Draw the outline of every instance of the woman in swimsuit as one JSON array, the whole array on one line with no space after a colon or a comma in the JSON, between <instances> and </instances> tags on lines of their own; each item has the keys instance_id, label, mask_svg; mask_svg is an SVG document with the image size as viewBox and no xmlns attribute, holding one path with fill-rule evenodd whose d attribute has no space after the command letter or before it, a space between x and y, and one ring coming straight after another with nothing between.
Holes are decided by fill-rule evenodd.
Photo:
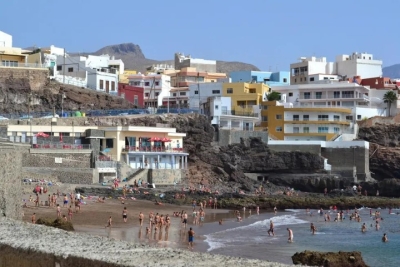
<instances>
[{"instance_id":1,"label":"woman in swimsuit","mask_svg":"<svg viewBox=\"0 0 400 267\"><path fill-rule=\"evenodd\" d=\"M125 224L127 221L127 209L125 206L122 213L123 220Z\"/></svg>"}]
</instances>

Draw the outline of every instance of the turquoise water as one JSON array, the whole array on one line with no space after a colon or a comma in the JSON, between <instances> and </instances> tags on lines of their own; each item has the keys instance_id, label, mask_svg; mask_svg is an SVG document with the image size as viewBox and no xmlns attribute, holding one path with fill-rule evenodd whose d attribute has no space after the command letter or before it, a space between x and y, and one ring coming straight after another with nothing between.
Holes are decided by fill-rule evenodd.
<instances>
[{"instance_id":1,"label":"turquoise water","mask_svg":"<svg viewBox=\"0 0 400 267\"><path fill-rule=\"evenodd\" d=\"M331 222L324 222L324 218L313 211L314 216L310 216L303 210L293 210L285 212L281 212L276 215L270 214L252 215L239 224L233 218L227 222L224 230L214 232L209 229L203 232L208 252L226 255L261 259L286 263L292 263L291 257L294 253L306 250L327 251L361 251L364 260L371 267L379 266L396 267L400 266L399 248L400 244L400 215L395 214L389 215L387 209L381 209L381 216L384 220L380 222L380 231L375 231L375 221L369 214L369 209L360 209L361 222L350 221L346 215L344 222L333 222L335 212L331 214ZM267 233L270 218L275 224L275 237L270 237ZM291 227L294 233L294 243L287 243L288 234L286 228ZM310 231L310 221L317 226L317 235L312 235ZM367 233L361 233L361 225L365 222L367 226ZM389 242L385 243L381 241L384 232L388 235ZM400 210L392 210L393 213L400 212Z\"/></svg>"}]
</instances>

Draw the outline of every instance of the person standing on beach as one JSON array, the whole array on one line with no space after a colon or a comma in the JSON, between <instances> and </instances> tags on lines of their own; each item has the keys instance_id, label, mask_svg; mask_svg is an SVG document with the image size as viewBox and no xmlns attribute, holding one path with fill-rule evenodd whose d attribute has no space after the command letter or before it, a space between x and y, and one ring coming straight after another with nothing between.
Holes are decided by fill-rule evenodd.
<instances>
[{"instance_id":1,"label":"person standing on beach","mask_svg":"<svg viewBox=\"0 0 400 267\"><path fill-rule=\"evenodd\" d=\"M288 233L289 235L288 242L291 242L289 243L293 242L293 231L289 228L287 228Z\"/></svg>"},{"instance_id":2,"label":"person standing on beach","mask_svg":"<svg viewBox=\"0 0 400 267\"><path fill-rule=\"evenodd\" d=\"M270 220L270 227L268 231L268 233L269 237L272 232L272 236L274 236L274 225L272 220Z\"/></svg>"},{"instance_id":3,"label":"person standing on beach","mask_svg":"<svg viewBox=\"0 0 400 267\"><path fill-rule=\"evenodd\" d=\"M70 221L72 221L72 214L73 212L71 204L68 209L68 216Z\"/></svg>"},{"instance_id":4,"label":"person standing on beach","mask_svg":"<svg viewBox=\"0 0 400 267\"><path fill-rule=\"evenodd\" d=\"M141 227L143 224L143 222L144 216L142 212L140 212L139 215L139 223Z\"/></svg>"},{"instance_id":5,"label":"person standing on beach","mask_svg":"<svg viewBox=\"0 0 400 267\"><path fill-rule=\"evenodd\" d=\"M57 218L61 218L61 206L60 208L59 204L57 204Z\"/></svg>"},{"instance_id":6,"label":"person standing on beach","mask_svg":"<svg viewBox=\"0 0 400 267\"><path fill-rule=\"evenodd\" d=\"M122 212L122 215L124 223L128 222L127 221L127 209L125 206Z\"/></svg>"},{"instance_id":7,"label":"person standing on beach","mask_svg":"<svg viewBox=\"0 0 400 267\"><path fill-rule=\"evenodd\" d=\"M189 249L193 249L193 244L195 232L192 230L192 228L190 228L190 231L189 229L188 233Z\"/></svg>"},{"instance_id":8,"label":"person standing on beach","mask_svg":"<svg viewBox=\"0 0 400 267\"><path fill-rule=\"evenodd\" d=\"M184 212L183 217L183 221L182 222L184 226L185 229L187 225L187 220L188 216L186 212Z\"/></svg>"},{"instance_id":9,"label":"person standing on beach","mask_svg":"<svg viewBox=\"0 0 400 267\"><path fill-rule=\"evenodd\" d=\"M105 228L110 227L111 229L112 223L112 217L110 216L107 222L107 226L106 224Z\"/></svg>"},{"instance_id":10,"label":"person standing on beach","mask_svg":"<svg viewBox=\"0 0 400 267\"><path fill-rule=\"evenodd\" d=\"M277 209L275 205L274 209L274 213L276 216L277 212Z\"/></svg>"},{"instance_id":11,"label":"person standing on beach","mask_svg":"<svg viewBox=\"0 0 400 267\"><path fill-rule=\"evenodd\" d=\"M217 209L217 197L215 197L214 200L214 209Z\"/></svg>"},{"instance_id":12,"label":"person standing on beach","mask_svg":"<svg viewBox=\"0 0 400 267\"><path fill-rule=\"evenodd\" d=\"M364 234L365 233L367 229L366 230L366 226L364 222L361 229L361 230Z\"/></svg>"},{"instance_id":13,"label":"person standing on beach","mask_svg":"<svg viewBox=\"0 0 400 267\"><path fill-rule=\"evenodd\" d=\"M36 213L33 213L32 217L31 215L31 220L32 224L36 224Z\"/></svg>"},{"instance_id":14,"label":"person standing on beach","mask_svg":"<svg viewBox=\"0 0 400 267\"><path fill-rule=\"evenodd\" d=\"M256 211L257 211L257 215L259 215L259 206L257 206Z\"/></svg>"}]
</instances>

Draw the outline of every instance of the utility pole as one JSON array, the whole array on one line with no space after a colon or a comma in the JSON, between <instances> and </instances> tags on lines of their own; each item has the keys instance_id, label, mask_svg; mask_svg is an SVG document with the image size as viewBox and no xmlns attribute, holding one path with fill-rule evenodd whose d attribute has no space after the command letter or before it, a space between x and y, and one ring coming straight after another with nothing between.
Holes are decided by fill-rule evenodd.
<instances>
[{"instance_id":1,"label":"utility pole","mask_svg":"<svg viewBox=\"0 0 400 267\"><path fill-rule=\"evenodd\" d=\"M28 96L28 115L30 126L30 142L31 146L33 144L33 140L32 125L32 119L30 115L30 111L31 103L32 94L31 92Z\"/></svg>"},{"instance_id":2,"label":"utility pole","mask_svg":"<svg viewBox=\"0 0 400 267\"><path fill-rule=\"evenodd\" d=\"M197 74L197 89L199 96L199 112L201 115L201 99L199 85L199 71Z\"/></svg>"},{"instance_id":3,"label":"utility pole","mask_svg":"<svg viewBox=\"0 0 400 267\"><path fill-rule=\"evenodd\" d=\"M63 84L65 84L65 56L66 58L65 47L63 50L64 53L63 58Z\"/></svg>"}]
</instances>

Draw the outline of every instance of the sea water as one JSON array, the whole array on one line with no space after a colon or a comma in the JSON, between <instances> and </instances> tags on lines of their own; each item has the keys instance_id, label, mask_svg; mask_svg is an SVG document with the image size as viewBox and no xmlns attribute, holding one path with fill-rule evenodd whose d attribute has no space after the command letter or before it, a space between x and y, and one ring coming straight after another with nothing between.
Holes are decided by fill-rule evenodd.
<instances>
[{"instance_id":1,"label":"sea water","mask_svg":"<svg viewBox=\"0 0 400 267\"><path fill-rule=\"evenodd\" d=\"M225 226L221 229L217 227L209 228L204 231L204 236L208 252L213 253L234 256L260 259L285 263L292 263L291 257L294 253L306 250L323 251L360 251L365 262L370 266L379 266L396 267L400 266L399 248L400 244L400 215L396 215L400 210L393 210L391 215L388 209L379 210L383 219L380 223L380 231L375 231L375 219L370 216L369 208L359 209L361 222L350 221L347 214L342 222L333 222L336 212L330 212L331 222L324 222L324 216L320 216L316 210L312 211L312 217L304 210L286 210L275 215L270 213L250 216L239 223L233 218L225 222ZM274 221L275 231L275 236L268 236L268 232L270 220ZM288 228L292 229L294 234L294 243L288 243ZM317 231L314 236L310 231L310 221L316 225ZM389 242L385 243L381 241L384 232L388 235ZM367 226L366 234L361 232L361 227L364 222Z\"/></svg>"}]
</instances>

